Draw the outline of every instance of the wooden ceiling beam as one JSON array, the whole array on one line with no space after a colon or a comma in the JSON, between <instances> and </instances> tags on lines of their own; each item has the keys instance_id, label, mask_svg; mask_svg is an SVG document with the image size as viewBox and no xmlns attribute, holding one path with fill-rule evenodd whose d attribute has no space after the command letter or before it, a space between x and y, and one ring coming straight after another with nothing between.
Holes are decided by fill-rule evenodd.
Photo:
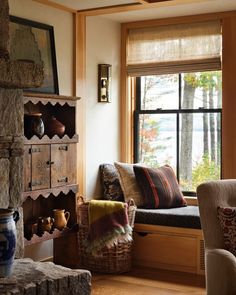
<instances>
[{"instance_id":1,"label":"wooden ceiling beam","mask_svg":"<svg viewBox=\"0 0 236 295\"><path fill-rule=\"evenodd\" d=\"M136 1L142 4L146 4L155 3L169 1L175 1L173 0L138 0Z\"/></svg>"},{"instance_id":2,"label":"wooden ceiling beam","mask_svg":"<svg viewBox=\"0 0 236 295\"><path fill-rule=\"evenodd\" d=\"M149 2L149 0L137 0L137 2L139 2L141 4L148 4Z\"/></svg>"},{"instance_id":3,"label":"wooden ceiling beam","mask_svg":"<svg viewBox=\"0 0 236 295\"><path fill-rule=\"evenodd\" d=\"M142 7L141 3L133 3L131 4L126 4L109 6L93 8L89 9L80 10L76 11L80 14L83 14L87 16L92 16L105 14L109 14L121 12L125 12L140 9L142 9Z\"/></svg>"},{"instance_id":4,"label":"wooden ceiling beam","mask_svg":"<svg viewBox=\"0 0 236 295\"><path fill-rule=\"evenodd\" d=\"M50 0L32 0L34 1L51 7L69 12L82 14L86 16L92 16L109 14L116 13L133 11L146 9L151 8L156 8L180 5L203 2L210 1L208 0L135 0L138 2L134 3L117 5L101 7L94 8L81 10L76 10L71 8L64 5L62 5Z\"/></svg>"},{"instance_id":5,"label":"wooden ceiling beam","mask_svg":"<svg viewBox=\"0 0 236 295\"><path fill-rule=\"evenodd\" d=\"M54 2L49 0L32 0L34 1L48 6L58 9L73 13L75 13L78 11L74 9L68 7Z\"/></svg>"},{"instance_id":6,"label":"wooden ceiling beam","mask_svg":"<svg viewBox=\"0 0 236 295\"><path fill-rule=\"evenodd\" d=\"M159 1L161 0L156 0L155 2L151 2L144 4L139 3L144 0L136 0L140 2L138 3L127 4L111 6L95 8L80 10L76 11L80 14L84 14L86 16L92 16L109 14L116 13L132 11L153 8L157 8L174 6L194 3L205 2L210 0L165 0ZM153 0L147 0L150 1L155 1Z\"/></svg>"}]
</instances>

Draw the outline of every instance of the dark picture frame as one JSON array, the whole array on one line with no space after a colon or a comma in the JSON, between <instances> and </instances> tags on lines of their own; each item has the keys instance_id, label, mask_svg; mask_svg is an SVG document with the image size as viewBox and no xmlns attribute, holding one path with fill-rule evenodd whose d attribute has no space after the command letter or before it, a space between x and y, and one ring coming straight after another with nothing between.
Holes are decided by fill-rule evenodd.
<instances>
[{"instance_id":1,"label":"dark picture frame","mask_svg":"<svg viewBox=\"0 0 236 295\"><path fill-rule=\"evenodd\" d=\"M10 16L9 33L10 35L10 58L13 60L23 60L27 62L33 62L37 64L42 64L44 68L44 79L43 83L40 87L36 88L23 89L27 92L32 92L50 94L59 94L58 78L55 47L54 30L53 26L14 16Z\"/></svg>"}]
</instances>

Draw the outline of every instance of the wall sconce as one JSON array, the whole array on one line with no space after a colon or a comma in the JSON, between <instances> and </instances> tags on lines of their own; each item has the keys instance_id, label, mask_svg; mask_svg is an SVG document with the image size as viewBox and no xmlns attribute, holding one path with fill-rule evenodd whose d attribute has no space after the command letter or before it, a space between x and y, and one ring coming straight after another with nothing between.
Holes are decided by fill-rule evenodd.
<instances>
[{"instance_id":1,"label":"wall sconce","mask_svg":"<svg viewBox=\"0 0 236 295\"><path fill-rule=\"evenodd\" d=\"M111 96L110 92L111 84L111 65L109 64L98 64L98 102L110 102Z\"/></svg>"}]
</instances>

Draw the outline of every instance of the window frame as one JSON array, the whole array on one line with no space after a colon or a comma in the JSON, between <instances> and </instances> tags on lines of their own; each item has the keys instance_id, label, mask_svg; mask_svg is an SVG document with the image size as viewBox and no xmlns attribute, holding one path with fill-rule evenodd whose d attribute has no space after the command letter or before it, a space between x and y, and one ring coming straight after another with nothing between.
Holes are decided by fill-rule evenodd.
<instances>
[{"instance_id":1,"label":"window frame","mask_svg":"<svg viewBox=\"0 0 236 295\"><path fill-rule=\"evenodd\" d=\"M221 128L220 131L220 178L222 178L222 108L205 108L201 107L197 109L182 109L181 106L182 84L182 79L181 75L187 72L183 72L178 74L178 109L167 109L145 110L141 110L141 76L135 77L135 94L136 92L135 106L133 120L134 127L133 130L133 142L134 162L138 162L139 158L139 150L138 146L139 138L139 115L146 114L176 114L176 140L177 138L176 145L176 176L179 183L179 177L180 165L179 161L180 155L180 115L188 113L189 114L194 114L201 113L199 114L210 113L208 114L215 113L220 115ZM182 191L184 195L189 196L196 196L196 192L192 191ZM147 74L142 76L149 76ZM220 71L218 69L214 71ZM205 73L205 70L201 71Z\"/></svg>"}]
</instances>

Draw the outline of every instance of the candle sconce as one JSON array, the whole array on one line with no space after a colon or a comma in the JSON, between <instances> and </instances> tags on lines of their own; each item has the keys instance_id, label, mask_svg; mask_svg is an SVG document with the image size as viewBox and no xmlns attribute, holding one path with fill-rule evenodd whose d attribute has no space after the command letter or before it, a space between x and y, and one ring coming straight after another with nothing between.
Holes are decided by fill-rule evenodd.
<instances>
[{"instance_id":1,"label":"candle sconce","mask_svg":"<svg viewBox=\"0 0 236 295\"><path fill-rule=\"evenodd\" d=\"M110 92L111 84L111 65L109 64L98 64L98 102L110 102L111 96Z\"/></svg>"}]
</instances>

